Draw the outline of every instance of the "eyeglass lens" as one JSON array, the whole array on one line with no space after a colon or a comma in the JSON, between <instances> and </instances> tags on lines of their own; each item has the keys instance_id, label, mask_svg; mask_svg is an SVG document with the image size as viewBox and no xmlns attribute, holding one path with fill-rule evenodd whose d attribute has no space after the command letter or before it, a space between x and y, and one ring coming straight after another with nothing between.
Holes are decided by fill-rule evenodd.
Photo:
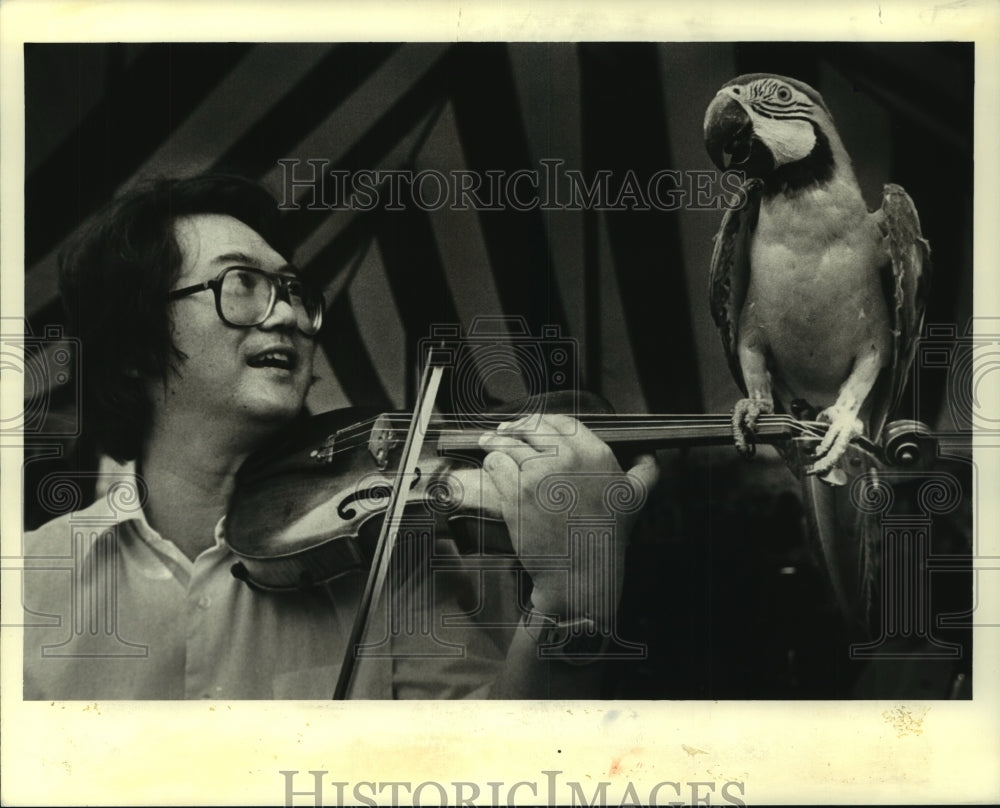
<instances>
[{"instance_id":1,"label":"eyeglass lens","mask_svg":"<svg viewBox=\"0 0 1000 808\"><path fill-rule=\"evenodd\" d=\"M220 304L223 317L230 324L238 326L249 326L261 324L271 313L273 300L277 297L279 279L260 271L241 268L232 268L223 274L220 292ZM298 328L306 334L313 334L318 330L321 305L319 296L297 279L283 279L289 302L296 314Z\"/></svg>"}]
</instances>

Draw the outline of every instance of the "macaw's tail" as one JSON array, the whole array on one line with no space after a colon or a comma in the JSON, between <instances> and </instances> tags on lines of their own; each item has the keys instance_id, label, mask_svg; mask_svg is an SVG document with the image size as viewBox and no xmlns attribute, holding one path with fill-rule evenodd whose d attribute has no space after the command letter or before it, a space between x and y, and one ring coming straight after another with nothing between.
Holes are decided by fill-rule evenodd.
<instances>
[{"instance_id":1,"label":"macaw's tail","mask_svg":"<svg viewBox=\"0 0 1000 808\"><path fill-rule=\"evenodd\" d=\"M875 607L874 603L882 570L882 542L883 528L881 515L868 512L858 511L856 533L860 540L859 593L859 618L868 634L874 630Z\"/></svg>"},{"instance_id":2,"label":"macaw's tail","mask_svg":"<svg viewBox=\"0 0 1000 808\"><path fill-rule=\"evenodd\" d=\"M833 485L819 477L798 473L808 525L808 538L813 556L824 572L834 601L851 634L862 640L870 635L876 610L875 600L880 578L882 547L882 523L878 497L884 492L877 483L881 462L866 450L851 445L841 464L845 477L841 484ZM811 462L807 444L795 441L783 455L790 465L800 470Z\"/></svg>"}]
</instances>

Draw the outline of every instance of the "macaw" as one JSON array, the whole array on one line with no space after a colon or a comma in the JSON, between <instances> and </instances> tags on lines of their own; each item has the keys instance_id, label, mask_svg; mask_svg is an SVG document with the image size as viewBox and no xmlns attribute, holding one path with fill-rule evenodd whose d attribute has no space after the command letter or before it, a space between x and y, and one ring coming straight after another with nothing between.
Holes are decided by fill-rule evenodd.
<instances>
[{"instance_id":1,"label":"macaw","mask_svg":"<svg viewBox=\"0 0 1000 808\"><path fill-rule=\"evenodd\" d=\"M771 74L746 74L724 84L706 109L704 135L709 156L719 169L744 172L743 205L725 213L715 240L711 266L710 299L712 316L721 333L731 372L745 395L733 409L733 431L738 450L746 454L753 449L747 438L763 412L809 413L829 425L807 472L835 484L847 478L837 465L851 440L862 434L875 441L903 392L923 322L930 267L928 243L922 236L917 212L910 198L899 185L885 185L880 210L869 212L828 108L819 93L802 81Z\"/></svg>"}]
</instances>

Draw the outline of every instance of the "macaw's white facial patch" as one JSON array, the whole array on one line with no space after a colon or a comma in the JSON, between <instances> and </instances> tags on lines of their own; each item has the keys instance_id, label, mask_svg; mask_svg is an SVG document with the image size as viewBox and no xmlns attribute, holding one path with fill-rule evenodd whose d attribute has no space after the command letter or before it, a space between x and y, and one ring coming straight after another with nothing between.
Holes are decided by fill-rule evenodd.
<instances>
[{"instance_id":1,"label":"macaw's white facial patch","mask_svg":"<svg viewBox=\"0 0 1000 808\"><path fill-rule=\"evenodd\" d=\"M815 132L811 123L804 120L774 119L751 113L753 118L754 135L765 144L773 156L775 168L803 159L810 154L816 142Z\"/></svg>"}]
</instances>

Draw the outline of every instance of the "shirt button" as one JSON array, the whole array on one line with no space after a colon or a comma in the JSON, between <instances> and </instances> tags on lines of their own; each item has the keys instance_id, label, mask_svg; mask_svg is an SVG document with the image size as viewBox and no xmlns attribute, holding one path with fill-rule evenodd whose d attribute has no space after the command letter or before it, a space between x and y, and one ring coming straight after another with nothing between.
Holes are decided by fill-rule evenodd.
<instances>
[{"instance_id":1,"label":"shirt button","mask_svg":"<svg viewBox=\"0 0 1000 808\"><path fill-rule=\"evenodd\" d=\"M206 595L198 599L197 606L201 609L207 609L211 605L212 601L210 597Z\"/></svg>"}]
</instances>

